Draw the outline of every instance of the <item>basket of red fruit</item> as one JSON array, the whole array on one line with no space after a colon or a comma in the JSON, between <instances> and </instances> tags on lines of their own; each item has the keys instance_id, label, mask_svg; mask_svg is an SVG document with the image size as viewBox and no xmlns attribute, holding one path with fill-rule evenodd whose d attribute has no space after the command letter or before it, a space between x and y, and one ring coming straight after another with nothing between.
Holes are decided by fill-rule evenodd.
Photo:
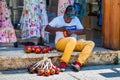
<instances>
[{"instance_id":1,"label":"basket of red fruit","mask_svg":"<svg viewBox=\"0 0 120 80\"><path fill-rule=\"evenodd\" d=\"M60 72L58 67L52 64L51 59L45 58L47 59L44 59L38 62L27 67L28 71L28 72L34 74L32 73L36 73L40 76L48 76L56 74L60 74L58 73Z\"/></svg>"}]
</instances>

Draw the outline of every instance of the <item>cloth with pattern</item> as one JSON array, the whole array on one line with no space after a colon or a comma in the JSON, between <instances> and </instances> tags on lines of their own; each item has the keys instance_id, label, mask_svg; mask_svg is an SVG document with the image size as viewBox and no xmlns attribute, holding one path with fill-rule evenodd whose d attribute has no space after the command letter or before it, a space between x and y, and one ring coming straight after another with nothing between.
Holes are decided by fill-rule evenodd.
<instances>
[{"instance_id":1,"label":"cloth with pattern","mask_svg":"<svg viewBox=\"0 0 120 80\"><path fill-rule=\"evenodd\" d=\"M11 22L10 14L8 8L8 7L5 0L0 0L0 43L12 43L17 41L14 28Z\"/></svg>"},{"instance_id":2,"label":"cloth with pattern","mask_svg":"<svg viewBox=\"0 0 120 80\"><path fill-rule=\"evenodd\" d=\"M48 37L48 34L44 31L44 27L48 24L48 19L46 9L46 4L45 0L24 0L24 5L22 14L20 22L22 31L21 37L23 38L21 39L26 39L34 37L42 37L46 38L47 35Z\"/></svg>"}]
</instances>

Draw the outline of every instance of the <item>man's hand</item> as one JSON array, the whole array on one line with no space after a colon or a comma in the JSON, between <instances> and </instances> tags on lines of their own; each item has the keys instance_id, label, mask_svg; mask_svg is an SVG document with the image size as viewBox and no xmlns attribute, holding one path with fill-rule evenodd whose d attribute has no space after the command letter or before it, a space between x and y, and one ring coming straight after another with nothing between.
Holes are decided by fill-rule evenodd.
<instances>
[{"instance_id":1,"label":"man's hand","mask_svg":"<svg viewBox=\"0 0 120 80\"><path fill-rule=\"evenodd\" d=\"M74 34L75 30L66 30L66 31L67 36L71 36L69 35Z\"/></svg>"},{"instance_id":2,"label":"man's hand","mask_svg":"<svg viewBox=\"0 0 120 80\"><path fill-rule=\"evenodd\" d=\"M67 36L71 36L71 34L75 34L80 35L85 34L85 30L83 29L79 29L81 30L66 30L66 34Z\"/></svg>"}]
</instances>

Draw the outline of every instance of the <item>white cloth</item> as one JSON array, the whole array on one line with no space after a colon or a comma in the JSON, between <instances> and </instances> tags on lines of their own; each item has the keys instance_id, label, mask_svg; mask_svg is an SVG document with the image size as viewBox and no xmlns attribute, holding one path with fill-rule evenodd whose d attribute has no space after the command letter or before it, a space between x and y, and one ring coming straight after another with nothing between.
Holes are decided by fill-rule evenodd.
<instances>
[{"instance_id":1,"label":"white cloth","mask_svg":"<svg viewBox=\"0 0 120 80\"><path fill-rule=\"evenodd\" d=\"M76 17L73 19L72 20L70 23L66 23L64 20L64 17L63 16L59 16L55 18L48 24L52 27L54 27L58 28L66 26L76 26L77 29L83 29L83 27L81 23L77 17ZM63 32L56 32L55 43L61 38L64 38L64 36ZM70 36L72 37L76 37L75 33L74 35Z\"/></svg>"}]
</instances>

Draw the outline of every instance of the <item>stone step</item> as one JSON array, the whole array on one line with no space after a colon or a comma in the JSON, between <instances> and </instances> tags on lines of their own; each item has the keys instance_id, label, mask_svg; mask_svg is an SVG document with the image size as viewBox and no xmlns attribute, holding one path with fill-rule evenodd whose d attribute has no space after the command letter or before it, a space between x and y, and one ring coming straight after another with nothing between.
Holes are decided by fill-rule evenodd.
<instances>
[{"instance_id":1,"label":"stone step","mask_svg":"<svg viewBox=\"0 0 120 80\"><path fill-rule=\"evenodd\" d=\"M48 53L44 54L43 53L39 54L32 53L28 54L25 53L23 49L19 49L15 50L11 50L5 51L7 50L1 50L0 53L0 70L16 69L18 69L27 68L25 67L31 64L39 61L43 59L43 57L46 57L51 58L52 62L57 65L58 65L60 57L61 57L62 53L63 52L61 52L54 50ZM114 51L98 47L95 47L91 55L87 60L85 64L86 65L96 65L107 64L111 64L113 63L113 59L117 56L120 55L120 51ZM79 53L80 52L73 52L70 62L71 64L76 59Z\"/></svg>"}]
</instances>

